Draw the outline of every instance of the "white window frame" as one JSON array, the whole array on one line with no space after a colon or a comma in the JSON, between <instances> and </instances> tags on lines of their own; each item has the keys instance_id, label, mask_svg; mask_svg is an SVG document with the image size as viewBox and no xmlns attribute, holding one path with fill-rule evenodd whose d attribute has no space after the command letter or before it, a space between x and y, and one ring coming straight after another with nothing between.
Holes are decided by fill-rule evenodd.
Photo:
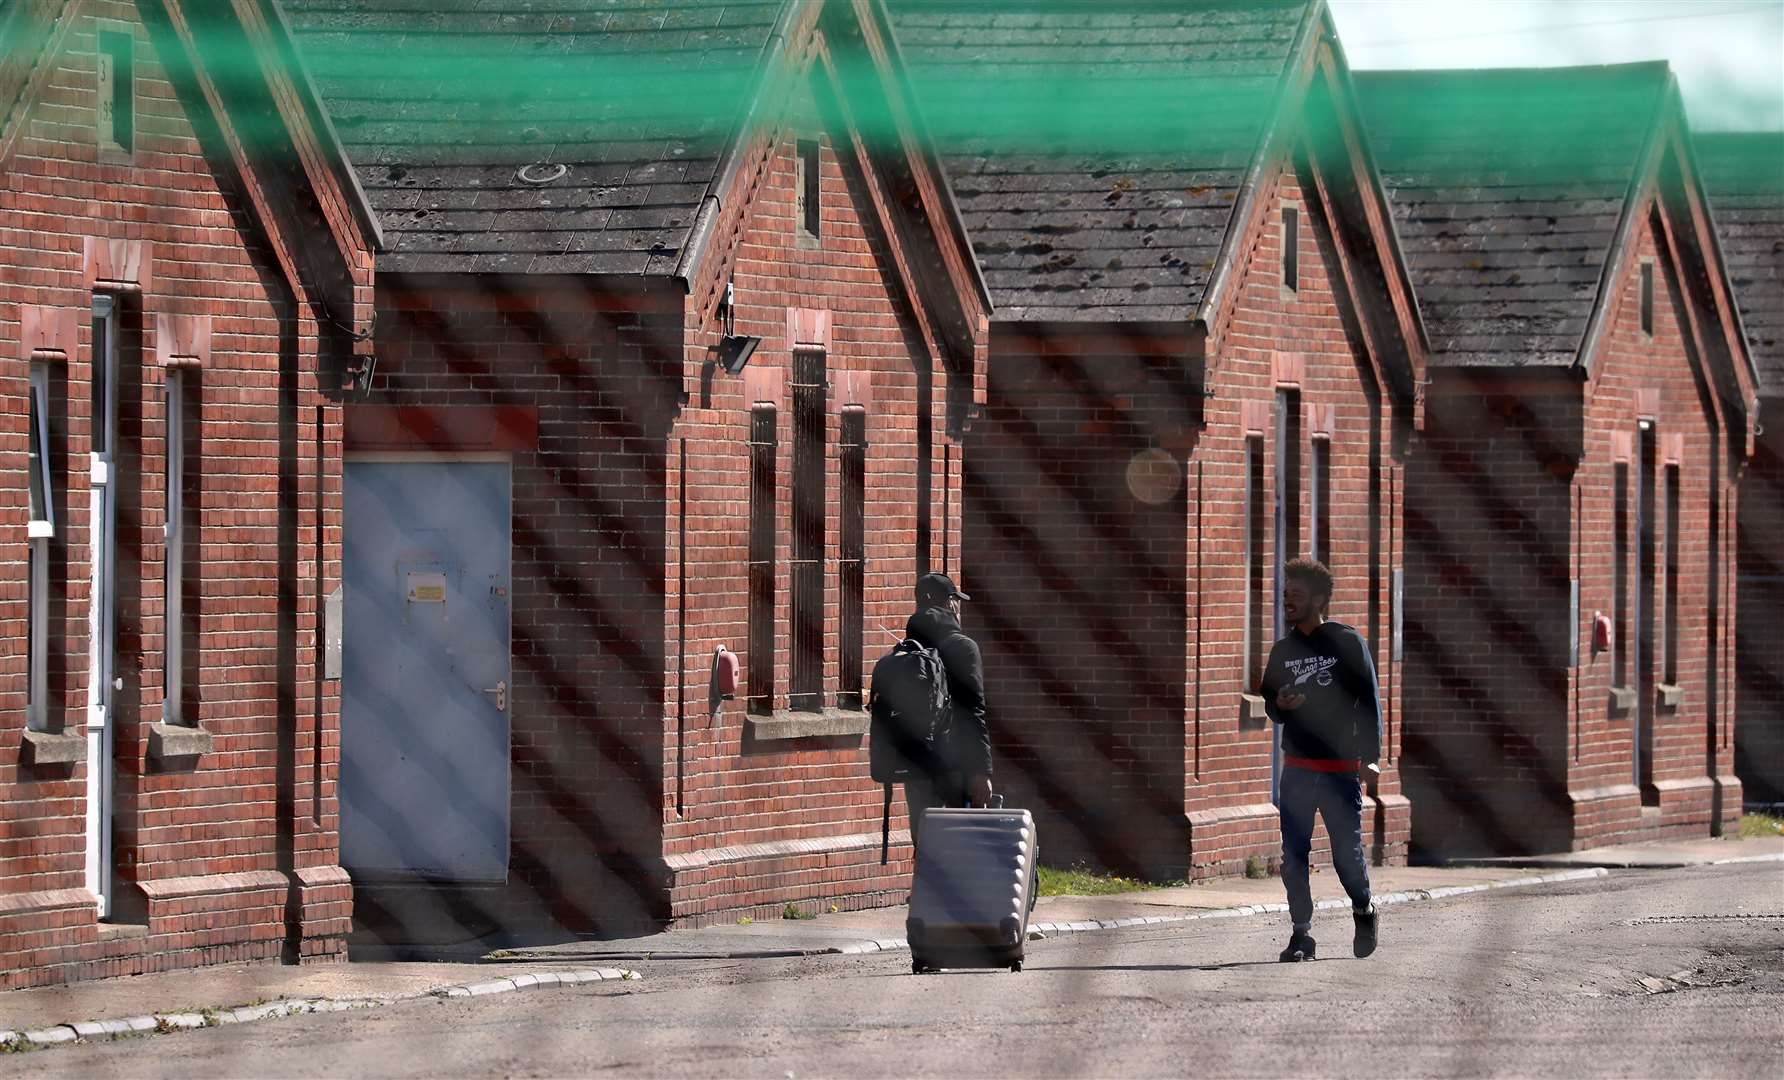
<instances>
[{"instance_id":1,"label":"white window frame","mask_svg":"<svg viewBox=\"0 0 1784 1080\"><path fill-rule=\"evenodd\" d=\"M169 367L165 377L164 520L164 696L162 712L162 723L173 725L184 724L181 706L183 691L183 510L184 446L186 423L184 401L185 373L175 367Z\"/></svg>"},{"instance_id":2,"label":"white window frame","mask_svg":"<svg viewBox=\"0 0 1784 1080\"><path fill-rule=\"evenodd\" d=\"M34 731L48 731L48 626L50 546L56 536L54 473L49 435L49 371L47 362L32 361L29 368L28 461L31 502L27 534L29 547L27 728Z\"/></svg>"}]
</instances>

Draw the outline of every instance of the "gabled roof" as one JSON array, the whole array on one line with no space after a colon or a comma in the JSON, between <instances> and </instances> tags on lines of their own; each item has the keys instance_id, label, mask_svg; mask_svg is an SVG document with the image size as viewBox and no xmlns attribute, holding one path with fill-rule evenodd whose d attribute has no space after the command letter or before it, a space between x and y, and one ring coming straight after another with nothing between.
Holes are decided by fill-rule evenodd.
<instances>
[{"instance_id":1,"label":"gabled roof","mask_svg":"<svg viewBox=\"0 0 1784 1080\"><path fill-rule=\"evenodd\" d=\"M769 59L777 27L793 6L778 0L419 0L280 0L338 133L386 233L378 268L385 271L628 274L669 275L676 270L692 227Z\"/></svg>"},{"instance_id":2,"label":"gabled roof","mask_svg":"<svg viewBox=\"0 0 1784 1080\"><path fill-rule=\"evenodd\" d=\"M1763 394L1784 394L1784 132L1697 135L1694 141L1701 180L1707 191L1725 262L1759 374Z\"/></svg>"},{"instance_id":3,"label":"gabled roof","mask_svg":"<svg viewBox=\"0 0 1784 1080\"><path fill-rule=\"evenodd\" d=\"M375 236L370 217L343 166L345 159L327 127L293 101L307 81L281 24L266 21L253 0L203 3L201 17L192 17L186 0L161 0L164 34L155 38L166 46L158 56L182 103L207 111L209 123L195 124L201 140L231 171L221 178L236 186L258 227L264 231L290 286L313 304L317 317L333 325L324 333L325 349L349 348L366 338L357 329L369 321L369 307L356 296L353 277ZM23 132L31 104L55 69L54 61L87 6L71 0L27 0L0 8L0 170L4 170ZM334 217L328 209L339 206L347 213Z\"/></svg>"},{"instance_id":4,"label":"gabled roof","mask_svg":"<svg viewBox=\"0 0 1784 1080\"><path fill-rule=\"evenodd\" d=\"M1443 71L1358 72L1353 75L1384 187L1389 193L1403 249L1427 327L1433 365L1444 366L1570 367L1576 363L1598 306L1609 259L1625 223L1627 204L1635 194L1673 84L1664 62L1596 67Z\"/></svg>"},{"instance_id":5,"label":"gabled roof","mask_svg":"<svg viewBox=\"0 0 1784 1080\"><path fill-rule=\"evenodd\" d=\"M1168 321L1198 316L1280 97L1291 60L1305 42L1319 4L1306 0L1232 0L1063 4L1046 0L923 0L893 6L893 20L928 125L934 133L999 319L1018 321Z\"/></svg>"}]
</instances>

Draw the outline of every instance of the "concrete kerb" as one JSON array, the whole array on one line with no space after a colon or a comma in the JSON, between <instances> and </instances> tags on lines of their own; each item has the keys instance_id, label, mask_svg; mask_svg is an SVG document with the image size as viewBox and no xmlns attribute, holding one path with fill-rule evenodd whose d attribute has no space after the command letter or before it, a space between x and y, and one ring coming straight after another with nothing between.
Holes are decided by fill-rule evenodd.
<instances>
[{"instance_id":1,"label":"concrete kerb","mask_svg":"<svg viewBox=\"0 0 1784 1080\"><path fill-rule=\"evenodd\" d=\"M739 960L784 958L792 956L857 955L907 950L909 941L902 937L857 940L834 946L806 949L731 950L591 952L578 957L585 960L613 959L656 960L716 959ZM1031 923L1029 929L1048 936L1190 923L1199 921L1287 913L1287 903L1268 903L1209 910L1182 915L1136 916L1110 919ZM1599 867L1587 867L1467 885L1410 890L1374 896L1378 906L1439 899L1499 889L1587 880L1608 876L1609 871ZM513 950L487 958L496 963L538 962L540 958ZM1316 901L1316 910L1330 910L1349 907L1348 898Z\"/></svg>"},{"instance_id":2,"label":"concrete kerb","mask_svg":"<svg viewBox=\"0 0 1784 1080\"><path fill-rule=\"evenodd\" d=\"M575 968L530 972L478 983L452 985L396 995L349 998L316 998L288 999L227 1009L146 1015L114 1019L78 1022L25 1031L0 1031L0 1051L41 1048L83 1040L126 1038L304 1015L377 1008L405 1001L478 997L523 990L642 979L640 974L626 969L604 968Z\"/></svg>"},{"instance_id":3,"label":"concrete kerb","mask_svg":"<svg viewBox=\"0 0 1784 1080\"><path fill-rule=\"evenodd\" d=\"M357 998L290 999L223 1010L159 1014L57 1025L28 1031L0 1031L0 1050L41 1048L82 1040L124 1038L302 1015L379 1007L422 998L474 998L524 990L643 978L636 971L608 967L573 967L531 971L480 982L454 985L398 995ZM1135 916L1111 919L1032 923L1030 929L1049 936L1189 923L1287 912L1287 903L1265 903L1176 915ZM643 951L601 955L601 959L759 959L822 955L856 955L907 950L909 946L904 937L864 939L824 948L709 951L690 953ZM1609 868L1593 866L1467 885L1401 891L1374 896L1377 905L1404 904L1519 887L1587 880L1609 876ZM1784 854L1729 859L1716 864L1784 861ZM1333 910L1349 906L1346 898L1316 901L1316 910ZM542 962L541 958L513 956L507 962Z\"/></svg>"}]
</instances>

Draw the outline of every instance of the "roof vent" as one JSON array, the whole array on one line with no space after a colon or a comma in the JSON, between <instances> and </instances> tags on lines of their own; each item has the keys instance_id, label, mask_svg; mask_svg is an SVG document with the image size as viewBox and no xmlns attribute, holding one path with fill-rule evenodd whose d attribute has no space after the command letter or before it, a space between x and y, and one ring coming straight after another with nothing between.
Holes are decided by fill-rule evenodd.
<instances>
[{"instance_id":1,"label":"roof vent","mask_svg":"<svg viewBox=\"0 0 1784 1080\"><path fill-rule=\"evenodd\" d=\"M520 167L515 176L520 182L532 185L547 185L564 177L568 171L568 167L560 163L539 162Z\"/></svg>"}]
</instances>

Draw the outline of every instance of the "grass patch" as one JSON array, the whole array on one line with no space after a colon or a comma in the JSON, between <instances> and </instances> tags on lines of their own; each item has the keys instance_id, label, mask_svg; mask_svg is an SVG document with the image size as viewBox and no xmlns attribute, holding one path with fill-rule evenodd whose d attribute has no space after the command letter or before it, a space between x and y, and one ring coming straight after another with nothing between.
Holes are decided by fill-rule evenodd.
<instances>
[{"instance_id":1,"label":"grass patch","mask_svg":"<svg viewBox=\"0 0 1784 1080\"><path fill-rule=\"evenodd\" d=\"M1739 820L1737 836L1742 839L1750 839L1784 835L1784 817L1767 813L1751 813L1743 815Z\"/></svg>"},{"instance_id":2,"label":"grass patch","mask_svg":"<svg viewBox=\"0 0 1784 1080\"><path fill-rule=\"evenodd\" d=\"M1065 869L1042 866L1038 870L1038 894L1043 897L1056 896L1095 896L1154 890L1162 886L1135 879L1097 873L1081 866Z\"/></svg>"}]
</instances>

